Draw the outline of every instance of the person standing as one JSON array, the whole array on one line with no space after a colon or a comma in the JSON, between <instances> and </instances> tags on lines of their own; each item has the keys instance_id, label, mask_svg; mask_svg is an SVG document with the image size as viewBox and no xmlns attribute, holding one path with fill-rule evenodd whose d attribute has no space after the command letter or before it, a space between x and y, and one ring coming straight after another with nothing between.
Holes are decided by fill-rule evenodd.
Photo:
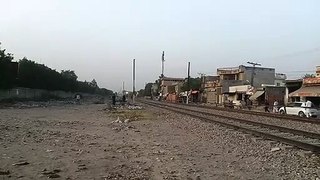
<instances>
[{"instance_id":1,"label":"person standing","mask_svg":"<svg viewBox=\"0 0 320 180\"><path fill-rule=\"evenodd\" d=\"M76 94L75 96L76 104L80 104L81 95L80 94Z\"/></svg>"},{"instance_id":2,"label":"person standing","mask_svg":"<svg viewBox=\"0 0 320 180\"><path fill-rule=\"evenodd\" d=\"M276 100L275 99L273 106L273 113L278 113L278 108L279 102Z\"/></svg>"},{"instance_id":3,"label":"person standing","mask_svg":"<svg viewBox=\"0 0 320 180\"><path fill-rule=\"evenodd\" d=\"M307 100L306 103L306 108L310 108L312 107L313 103L309 100ZM306 117L309 118L310 117L310 113L306 113ZM308 109L307 112L311 111Z\"/></svg>"},{"instance_id":4,"label":"person standing","mask_svg":"<svg viewBox=\"0 0 320 180\"><path fill-rule=\"evenodd\" d=\"M312 107L312 103L309 99L306 103L306 107Z\"/></svg>"},{"instance_id":5,"label":"person standing","mask_svg":"<svg viewBox=\"0 0 320 180\"><path fill-rule=\"evenodd\" d=\"M125 93L122 97L122 101L124 105L126 101L126 96Z\"/></svg>"}]
</instances>

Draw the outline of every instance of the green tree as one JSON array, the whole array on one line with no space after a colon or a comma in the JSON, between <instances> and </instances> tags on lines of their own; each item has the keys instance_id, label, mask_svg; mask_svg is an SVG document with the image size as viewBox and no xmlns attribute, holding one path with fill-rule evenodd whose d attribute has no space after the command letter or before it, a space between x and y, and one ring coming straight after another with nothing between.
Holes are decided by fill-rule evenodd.
<instances>
[{"instance_id":1,"label":"green tree","mask_svg":"<svg viewBox=\"0 0 320 180\"><path fill-rule=\"evenodd\" d=\"M105 88L99 88L96 93L104 96L111 96L113 93L114 92Z\"/></svg>"},{"instance_id":2,"label":"green tree","mask_svg":"<svg viewBox=\"0 0 320 180\"><path fill-rule=\"evenodd\" d=\"M193 90L200 90L201 88L201 78L199 77L195 77L197 78L190 78L190 89ZM186 91L190 90L188 88L188 79L186 78L184 83L182 87L181 88L182 91Z\"/></svg>"},{"instance_id":3,"label":"green tree","mask_svg":"<svg viewBox=\"0 0 320 180\"><path fill-rule=\"evenodd\" d=\"M306 74L301 78L312 78L317 77L313 74Z\"/></svg>"},{"instance_id":4,"label":"green tree","mask_svg":"<svg viewBox=\"0 0 320 180\"><path fill-rule=\"evenodd\" d=\"M112 91L104 88L99 88L97 83L94 78L91 82L81 81L76 80L78 77L74 71L70 70L62 70L60 73L55 70L48 67L43 64L39 64L25 57L19 61L19 67L17 62L12 62L13 58L13 55L5 52L5 48L3 51L0 46L0 89L11 88L15 85L22 87L32 88L36 89L57 90L69 91L74 92L93 93L97 93L102 95L106 95L114 93ZM18 81L16 80L18 76Z\"/></svg>"},{"instance_id":5,"label":"green tree","mask_svg":"<svg viewBox=\"0 0 320 180\"><path fill-rule=\"evenodd\" d=\"M17 65L15 69L14 66L18 64L11 61L14 59L12 54L4 52L7 50L3 49L3 51L0 46L0 89L5 89L13 87L15 83L17 72ZM0 44L1 46L1 42Z\"/></svg>"},{"instance_id":6,"label":"green tree","mask_svg":"<svg viewBox=\"0 0 320 180\"><path fill-rule=\"evenodd\" d=\"M145 95L145 89L140 89L138 92L138 97L144 97Z\"/></svg>"},{"instance_id":7,"label":"green tree","mask_svg":"<svg viewBox=\"0 0 320 180\"><path fill-rule=\"evenodd\" d=\"M78 77L75 73L74 71L70 70L62 70L61 73L62 76L68 79L70 79L76 81Z\"/></svg>"},{"instance_id":8,"label":"green tree","mask_svg":"<svg viewBox=\"0 0 320 180\"><path fill-rule=\"evenodd\" d=\"M144 92L144 96L151 96L151 94L152 88L151 90L153 83L147 83L145 86Z\"/></svg>"},{"instance_id":9,"label":"green tree","mask_svg":"<svg viewBox=\"0 0 320 180\"><path fill-rule=\"evenodd\" d=\"M94 88L98 88L98 87L97 83L95 79L93 79L89 84L90 86Z\"/></svg>"}]
</instances>

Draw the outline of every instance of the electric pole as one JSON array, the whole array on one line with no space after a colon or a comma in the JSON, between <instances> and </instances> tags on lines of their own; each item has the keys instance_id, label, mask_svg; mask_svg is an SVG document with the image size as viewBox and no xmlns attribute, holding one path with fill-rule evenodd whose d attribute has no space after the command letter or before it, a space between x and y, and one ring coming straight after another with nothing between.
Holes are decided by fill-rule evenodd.
<instances>
[{"instance_id":1,"label":"electric pole","mask_svg":"<svg viewBox=\"0 0 320 180\"><path fill-rule=\"evenodd\" d=\"M164 79L164 68L165 56L164 58L165 55L163 50L162 57L162 72L159 79L160 83L160 87L161 89L160 88L161 94L160 99L158 100L162 100L163 96L164 88L162 85L163 80L164 81L163 77Z\"/></svg>"},{"instance_id":2,"label":"electric pole","mask_svg":"<svg viewBox=\"0 0 320 180\"><path fill-rule=\"evenodd\" d=\"M122 88L122 92L124 96L125 94L125 82L123 81Z\"/></svg>"},{"instance_id":3,"label":"electric pole","mask_svg":"<svg viewBox=\"0 0 320 180\"><path fill-rule=\"evenodd\" d=\"M134 105L135 101L135 84L136 78L135 80L136 76L135 78L135 71L136 71L135 67L136 69L135 64L136 62L134 58L133 61L133 93L132 100Z\"/></svg>"},{"instance_id":4,"label":"electric pole","mask_svg":"<svg viewBox=\"0 0 320 180\"><path fill-rule=\"evenodd\" d=\"M190 62L188 62L188 91L190 91Z\"/></svg>"},{"instance_id":5,"label":"electric pole","mask_svg":"<svg viewBox=\"0 0 320 180\"><path fill-rule=\"evenodd\" d=\"M186 104L190 103L189 102L189 98L190 88L190 62L188 62L188 71L187 86L187 91L188 89L187 94L187 100Z\"/></svg>"},{"instance_id":6,"label":"electric pole","mask_svg":"<svg viewBox=\"0 0 320 180\"><path fill-rule=\"evenodd\" d=\"M164 55L165 57L164 52L163 50L162 57L162 72L161 77L164 77L164 67L165 69L164 65L165 59Z\"/></svg>"},{"instance_id":7,"label":"electric pole","mask_svg":"<svg viewBox=\"0 0 320 180\"><path fill-rule=\"evenodd\" d=\"M253 66L252 70L251 79L251 86L253 87L254 84L253 84L255 72L255 67L257 66L261 66L261 64L260 63L250 62L248 61L247 63L252 65Z\"/></svg>"}]
</instances>

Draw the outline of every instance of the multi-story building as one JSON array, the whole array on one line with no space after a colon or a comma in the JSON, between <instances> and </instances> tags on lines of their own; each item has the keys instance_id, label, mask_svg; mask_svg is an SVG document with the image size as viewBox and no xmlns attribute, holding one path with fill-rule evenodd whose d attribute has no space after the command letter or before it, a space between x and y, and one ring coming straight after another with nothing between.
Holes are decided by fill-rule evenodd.
<instances>
[{"instance_id":1,"label":"multi-story building","mask_svg":"<svg viewBox=\"0 0 320 180\"><path fill-rule=\"evenodd\" d=\"M203 91L201 96L202 102L213 104L216 104L217 100L216 90L216 86L218 85L219 80L219 76L202 76L201 80L202 80L201 84L201 88Z\"/></svg>"},{"instance_id":2,"label":"multi-story building","mask_svg":"<svg viewBox=\"0 0 320 180\"><path fill-rule=\"evenodd\" d=\"M278 73L276 73L275 76L275 86L285 86L286 85L286 81L287 77L286 74Z\"/></svg>"},{"instance_id":3,"label":"multi-story building","mask_svg":"<svg viewBox=\"0 0 320 180\"><path fill-rule=\"evenodd\" d=\"M238 90L240 87L241 89L246 88L244 91L239 93L243 94L241 99L246 99L250 95L252 95L252 89L256 88L260 88L266 85L274 85L275 81L275 68L252 67L241 65L239 67L229 68L218 68L217 73L219 77L219 84L217 88L218 103L224 103L228 98L228 94L237 94L237 92L231 92L229 87L237 86ZM242 84L244 87L242 88ZM233 89L235 88L230 88Z\"/></svg>"}]
</instances>

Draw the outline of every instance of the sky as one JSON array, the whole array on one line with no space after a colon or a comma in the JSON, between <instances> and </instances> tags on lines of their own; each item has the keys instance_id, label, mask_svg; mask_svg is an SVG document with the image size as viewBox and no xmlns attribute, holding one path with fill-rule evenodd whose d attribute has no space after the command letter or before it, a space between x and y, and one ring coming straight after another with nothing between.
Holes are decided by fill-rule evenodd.
<instances>
[{"instance_id":1,"label":"sky","mask_svg":"<svg viewBox=\"0 0 320 180\"><path fill-rule=\"evenodd\" d=\"M161 54L165 50L165 76L174 77L187 77L187 63L191 61L191 75L195 77L202 73L208 75L216 75L216 68L246 65L247 61L261 63L263 67L270 67L275 68L276 72L288 74L289 79L298 78L307 73L314 73L316 65L320 65L320 0L314 0L148 0L12 0L0 0L1 4L0 19L0 36L1 48L7 49L7 52L13 53L16 61L24 57L58 70L74 70L80 79L90 81L95 78L99 86L118 91L122 90L122 83L125 82L125 89L132 90L132 61L136 58L136 83L137 89L144 88L146 82L154 82L161 73Z\"/></svg>"}]
</instances>

